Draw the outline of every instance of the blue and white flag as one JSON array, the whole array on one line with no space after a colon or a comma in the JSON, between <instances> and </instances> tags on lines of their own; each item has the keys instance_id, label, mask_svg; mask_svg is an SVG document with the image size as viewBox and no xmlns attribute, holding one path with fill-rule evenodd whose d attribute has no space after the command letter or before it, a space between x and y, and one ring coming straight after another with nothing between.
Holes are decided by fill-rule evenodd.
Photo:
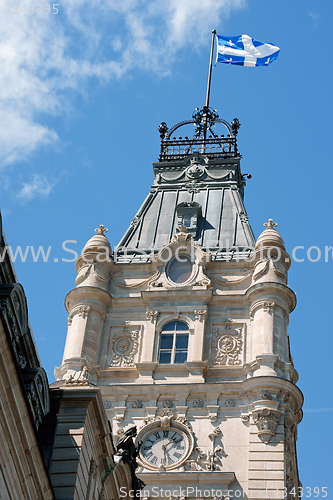
<instances>
[{"instance_id":1,"label":"blue and white flag","mask_svg":"<svg viewBox=\"0 0 333 500\"><path fill-rule=\"evenodd\" d=\"M246 66L267 66L277 58L280 50L280 48L271 44L258 41L247 35L244 34L240 36L228 37L217 35L217 55L216 62Z\"/></svg>"}]
</instances>

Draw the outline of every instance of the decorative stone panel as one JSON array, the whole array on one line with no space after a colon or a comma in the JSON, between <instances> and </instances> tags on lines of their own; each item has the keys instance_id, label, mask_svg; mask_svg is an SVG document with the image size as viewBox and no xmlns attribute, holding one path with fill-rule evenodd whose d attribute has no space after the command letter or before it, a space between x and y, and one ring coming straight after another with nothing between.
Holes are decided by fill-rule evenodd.
<instances>
[{"instance_id":1,"label":"decorative stone panel","mask_svg":"<svg viewBox=\"0 0 333 500\"><path fill-rule=\"evenodd\" d=\"M135 367L136 354L137 355L140 343L140 331L138 330L128 331L128 328L124 328L122 332L114 333L111 340L110 351L111 359L110 357L109 366L112 367Z\"/></svg>"},{"instance_id":2,"label":"decorative stone panel","mask_svg":"<svg viewBox=\"0 0 333 500\"><path fill-rule=\"evenodd\" d=\"M223 329L215 328L213 333L212 352L212 356L216 356L212 360L212 364L217 366L236 365L242 365L241 355L243 347L242 331L242 327L232 330L224 331L228 328L223 327Z\"/></svg>"}]
</instances>

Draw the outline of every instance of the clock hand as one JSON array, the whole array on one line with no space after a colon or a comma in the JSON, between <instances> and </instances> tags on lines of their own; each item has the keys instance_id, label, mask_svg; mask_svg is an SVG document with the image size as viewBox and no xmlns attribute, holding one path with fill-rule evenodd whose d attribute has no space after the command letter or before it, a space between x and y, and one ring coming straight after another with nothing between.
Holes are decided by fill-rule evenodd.
<instances>
[{"instance_id":1,"label":"clock hand","mask_svg":"<svg viewBox=\"0 0 333 500\"><path fill-rule=\"evenodd\" d=\"M166 449L171 443L172 446L175 442L174 438L173 440L172 438L169 442L169 444L168 442L165 446Z\"/></svg>"}]
</instances>

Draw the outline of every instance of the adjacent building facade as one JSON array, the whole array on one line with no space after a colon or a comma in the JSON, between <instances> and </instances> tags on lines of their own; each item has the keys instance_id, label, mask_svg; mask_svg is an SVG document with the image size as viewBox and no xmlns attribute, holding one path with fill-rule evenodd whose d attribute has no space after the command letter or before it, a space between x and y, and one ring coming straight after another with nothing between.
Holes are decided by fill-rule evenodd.
<instances>
[{"instance_id":1,"label":"adjacent building facade","mask_svg":"<svg viewBox=\"0 0 333 500\"><path fill-rule=\"evenodd\" d=\"M26 299L23 288L17 281L14 269L6 250L7 245L2 229L0 216L0 251L3 258L0 264L0 479L0 500L114 500L128 497L127 493L137 486L135 473L135 451L131 450L131 437L120 447L115 448L111 428L104 408L100 390L88 384L87 379L77 380L49 388L46 373L42 367L29 323Z\"/></svg>"},{"instance_id":2,"label":"adjacent building facade","mask_svg":"<svg viewBox=\"0 0 333 500\"><path fill-rule=\"evenodd\" d=\"M116 249L112 252L104 226L88 241L76 263L76 286L66 297L65 304L69 314L67 339L61 366L54 371L57 381L51 389L69 395L60 397L56 413L62 410L65 419L73 413L68 408L84 394L87 401L99 390L95 407L103 404L117 440L133 425L137 426L138 464L137 474L147 485L143 493L151 497L222 498L284 499L299 485L296 452L297 426L302 417L302 395L296 384L298 376L293 364L289 346L288 319L296 304L295 294L286 284L291 260L275 224L270 218L258 239L254 237L243 202L245 178L241 171L236 139L239 123L236 119L230 124L220 118L215 111L205 108L195 111L192 117L168 129L165 123L160 125L161 147L159 162L153 163L154 182L147 197ZM195 136L176 139L173 135L181 126L196 126ZM120 493L131 495L127 485ZM101 448L90 459L97 461ZM53 465L51 477L59 470ZM56 438L62 444L61 432Z\"/></svg>"}]
</instances>

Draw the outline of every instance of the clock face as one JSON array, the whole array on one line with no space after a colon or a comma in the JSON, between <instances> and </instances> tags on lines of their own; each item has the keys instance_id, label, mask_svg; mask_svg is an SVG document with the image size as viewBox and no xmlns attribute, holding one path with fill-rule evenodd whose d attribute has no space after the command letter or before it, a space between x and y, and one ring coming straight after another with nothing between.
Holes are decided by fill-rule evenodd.
<instances>
[{"instance_id":1,"label":"clock face","mask_svg":"<svg viewBox=\"0 0 333 500\"><path fill-rule=\"evenodd\" d=\"M180 431L171 428L167 429L159 429L152 432L145 438L140 449L140 453L141 459L149 464L158 468L162 464L164 467L173 466L182 460L186 453L187 449L187 444L185 436Z\"/></svg>"}]
</instances>

